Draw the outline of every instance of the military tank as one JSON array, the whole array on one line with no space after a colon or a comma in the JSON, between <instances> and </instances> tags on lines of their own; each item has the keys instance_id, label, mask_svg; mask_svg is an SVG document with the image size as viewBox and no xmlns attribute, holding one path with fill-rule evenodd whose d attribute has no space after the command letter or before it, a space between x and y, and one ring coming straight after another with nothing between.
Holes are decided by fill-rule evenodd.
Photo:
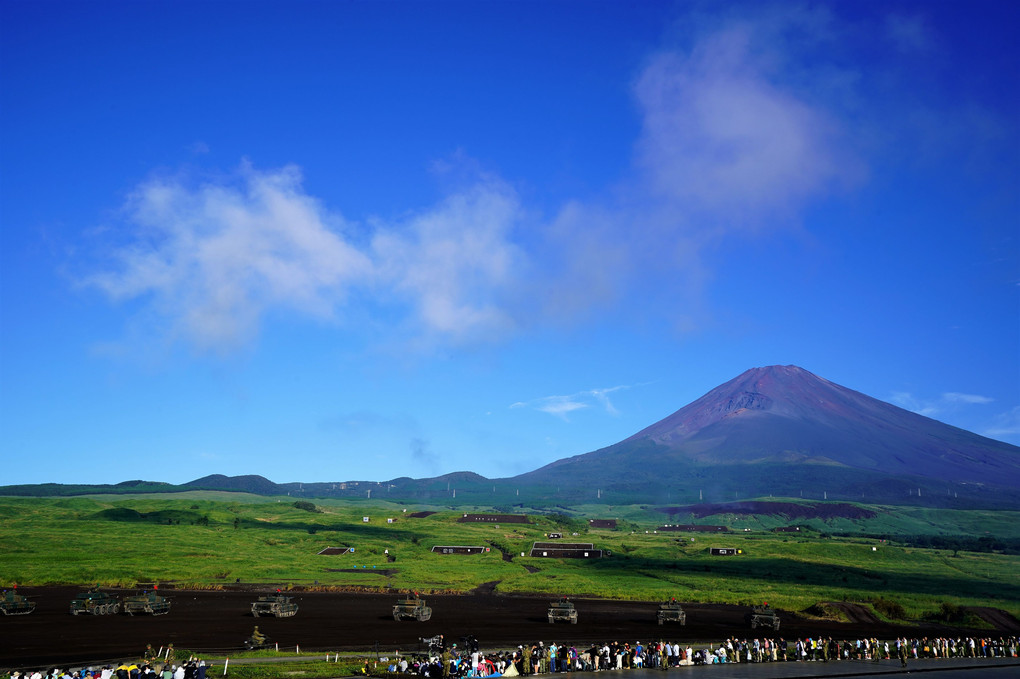
<instances>
[{"instance_id":1,"label":"military tank","mask_svg":"<svg viewBox=\"0 0 1020 679\"><path fill-rule=\"evenodd\" d=\"M777 612L766 603L760 606L753 606L751 611L747 616L749 622L752 629L760 627L768 627L778 632L780 626L780 620Z\"/></svg>"},{"instance_id":2,"label":"military tank","mask_svg":"<svg viewBox=\"0 0 1020 679\"><path fill-rule=\"evenodd\" d=\"M425 600L416 596L413 598L398 599L397 603L393 606L392 612L394 620L398 621L406 619L412 619L422 622L429 620L432 613L432 609L426 605Z\"/></svg>"},{"instance_id":3,"label":"military tank","mask_svg":"<svg viewBox=\"0 0 1020 679\"><path fill-rule=\"evenodd\" d=\"M573 624L577 624L578 615L573 603L564 597L562 600L558 600L550 603L547 614L549 623L554 623L560 621L567 621Z\"/></svg>"},{"instance_id":4,"label":"military tank","mask_svg":"<svg viewBox=\"0 0 1020 679\"><path fill-rule=\"evenodd\" d=\"M295 615L298 609L298 604L292 602L292 597L276 594L278 595L261 596L257 601L252 603L251 612L254 617L264 616L287 617L291 617Z\"/></svg>"},{"instance_id":5,"label":"military tank","mask_svg":"<svg viewBox=\"0 0 1020 679\"><path fill-rule=\"evenodd\" d=\"M678 622L683 626L686 622L686 614L679 602L672 598L670 600L660 604L657 614L657 621L660 626L667 622Z\"/></svg>"},{"instance_id":6,"label":"military tank","mask_svg":"<svg viewBox=\"0 0 1020 679\"><path fill-rule=\"evenodd\" d=\"M36 604L28 599L24 596L17 594L16 590L11 591L5 591L0 599L0 612L4 615L27 615L35 610Z\"/></svg>"},{"instance_id":7,"label":"military tank","mask_svg":"<svg viewBox=\"0 0 1020 679\"><path fill-rule=\"evenodd\" d=\"M142 594L125 597L122 603L122 607L124 612L130 615L139 614L161 615L169 613L171 602L165 597L159 595L155 592L145 592Z\"/></svg>"},{"instance_id":8,"label":"military tank","mask_svg":"<svg viewBox=\"0 0 1020 679\"><path fill-rule=\"evenodd\" d=\"M108 593L95 590L80 593L70 602L70 613L73 615L88 614L95 615L106 615L119 613L120 609L120 603L118 599L112 595Z\"/></svg>"}]
</instances>

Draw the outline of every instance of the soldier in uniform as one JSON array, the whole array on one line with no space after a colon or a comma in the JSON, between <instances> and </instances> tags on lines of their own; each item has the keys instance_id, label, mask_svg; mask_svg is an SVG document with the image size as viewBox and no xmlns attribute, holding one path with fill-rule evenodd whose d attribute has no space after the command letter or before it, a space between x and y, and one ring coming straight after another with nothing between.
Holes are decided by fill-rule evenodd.
<instances>
[{"instance_id":1,"label":"soldier in uniform","mask_svg":"<svg viewBox=\"0 0 1020 679\"><path fill-rule=\"evenodd\" d=\"M256 625L252 634L251 637L256 646L261 646L265 643L266 637L263 633L260 632L258 626Z\"/></svg>"}]
</instances>

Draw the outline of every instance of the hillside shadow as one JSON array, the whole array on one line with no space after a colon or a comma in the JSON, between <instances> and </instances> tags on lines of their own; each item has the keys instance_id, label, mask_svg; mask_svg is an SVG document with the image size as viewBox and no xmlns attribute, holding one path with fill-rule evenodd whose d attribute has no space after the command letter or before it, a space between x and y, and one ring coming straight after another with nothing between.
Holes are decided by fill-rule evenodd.
<instances>
[{"instance_id":1,"label":"hillside shadow","mask_svg":"<svg viewBox=\"0 0 1020 679\"><path fill-rule=\"evenodd\" d=\"M363 523L321 523L279 522L259 521L246 518L239 518L234 522L213 520L198 512L190 510L159 510L151 512L139 512L131 508L117 507L96 512L85 519L89 520L162 525L193 525L211 527L233 527L243 530L292 531L314 534L321 533L335 533L364 538L383 538L393 541L409 541L417 534L410 530L389 528Z\"/></svg>"},{"instance_id":2,"label":"hillside shadow","mask_svg":"<svg viewBox=\"0 0 1020 679\"><path fill-rule=\"evenodd\" d=\"M609 575L615 572L639 572L668 581L664 576L715 576L721 578L769 583L779 586L805 586L828 587L871 593L904 592L936 596L961 595L984 599L1020 601L1020 581L990 581L977 578L949 577L943 575L909 574L875 568L806 563L776 558L720 557L717 562L614 557L587 562L589 567Z\"/></svg>"}]
</instances>

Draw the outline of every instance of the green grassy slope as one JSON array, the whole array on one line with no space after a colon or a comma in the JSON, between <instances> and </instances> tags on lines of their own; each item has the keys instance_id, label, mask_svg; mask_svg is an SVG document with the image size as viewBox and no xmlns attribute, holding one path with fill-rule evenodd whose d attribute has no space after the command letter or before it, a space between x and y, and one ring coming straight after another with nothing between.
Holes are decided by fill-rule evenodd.
<instances>
[{"instance_id":1,"label":"green grassy slope","mask_svg":"<svg viewBox=\"0 0 1020 679\"><path fill-rule=\"evenodd\" d=\"M139 583L172 582L180 586L221 587L240 581L286 587L369 588L374 590L467 591L483 583L498 582L497 592L562 594L652 600L673 596L685 601L743 603L767 600L782 608L802 610L820 601L889 599L903 605L909 615L918 616L937 610L943 602L959 605L991 605L1020 615L1020 556L1005 553L923 549L861 536L834 537L836 532L955 535L994 531L1008 538L1016 538L1017 512L976 512L872 507L877 516L864 520L835 519L793 535L768 532L780 519L771 515L706 517L698 523L725 523L740 531L722 535L656 532L665 516L649 507L596 505L531 516L532 524L457 523L458 516L480 508L413 507L380 501L319 501L316 513L295 507L293 499L201 492L163 496L0 499L0 581L2 585L92 584L133 586ZM564 541L590 542L613 555L599 560L531 558L519 555L550 532L564 532ZM429 551L435 545L479 545L492 550L477 556L438 555ZM586 518L617 518L618 529L588 529ZM712 546L740 548L739 557L716 557L709 553ZM353 547L355 552L339 556L317 556L327 546ZM426 509L438 512L424 518L411 518L410 513Z\"/></svg>"}]
</instances>

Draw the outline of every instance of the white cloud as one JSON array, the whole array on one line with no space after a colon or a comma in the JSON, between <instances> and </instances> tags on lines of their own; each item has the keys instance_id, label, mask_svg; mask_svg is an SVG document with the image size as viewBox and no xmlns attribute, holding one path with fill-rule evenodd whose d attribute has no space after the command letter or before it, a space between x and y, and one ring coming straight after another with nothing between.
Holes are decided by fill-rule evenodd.
<instances>
[{"instance_id":1,"label":"white cloud","mask_svg":"<svg viewBox=\"0 0 1020 679\"><path fill-rule=\"evenodd\" d=\"M995 399L984 396L952 392L947 392L942 395L942 399L948 403L979 404L991 403Z\"/></svg>"},{"instance_id":2,"label":"white cloud","mask_svg":"<svg viewBox=\"0 0 1020 679\"><path fill-rule=\"evenodd\" d=\"M568 395L555 395L543 397L525 402L517 402L511 405L511 409L529 408L550 414L568 420L567 415L572 412L597 406L610 415L618 415L619 413L609 398L609 394L620 390L629 389L630 386L620 386L587 390Z\"/></svg>"},{"instance_id":3,"label":"white cloud","mask_svg":"<svg viewBox=\"0 0 1020 679\"><path fill-rule=\"evenodd\" d=\"M413 300L419 320L428 330L458 341L487 338L512 330L516 324L509 310L509 298L519 277L525 259L523 253L511 240L512 231L521 214L516 195L507 185L488 179L450 197L435 208L412 216L402 226L382 228L373 239L372 252L382 278L398 296Z\"/></svg>"},{"instance_id":4,"label":"white cloud","mask_svg":"<svg viewBox=\"0 0 1020 679\"><path fill-rule=\"evenodd\" d=\"M235 176L195 187L179 177L145 182L134 191L124 208L128 244L118 246L102 272L86 277L84 283L100 288L115 300L143 299L147 303L145 316L154 319L157 332L210 350L227 351L252 340L266 314L276 308L331 321L353 291L371 291L382 304L404 301L413 305L417 329L456 341L486 339L515 327L507 301L524 257L509 239L520 209L512 189L496 181L482 181L397 225L376 224L368 246L358 247L351 235L356 227L303 191L300 172L295 166L262 172L245 165Z\"/></svg>"},{"instance_id":5,"label":"white cloud","mask_svg":"<svg viewBox=\"0 0 1020 679\"><path fill-rule=\"evenodd\" d=\"M558 396L552 396L541 400L533 405L535 408L543 412L565 418L571 412L582 409L589 408L588 404L583 403L575 400L570 397Z\"/></svg>"},{"instance_id":6,"label":"white cloud","mask_svg":"<svg viewBox=\"0 0 1020 679\"><path fill-rule=\"evenodd\" d=\"M958 411L962 408L971 405L980 405L995 402L991 397L955 392L946 392L933 399L920 399L907 392L894 392L890 398L891 402L915 413L934 418Z\"/></svg>"},{"instance_id":7,"label":"white cloud","mask_svg":"<svg viewBox=\"0 0 1020 679\"><path fill-rule=\"evenodd\" d=\"M908 392L894 392L889 399L890 402L912 412L923 415L927 417L932 417L938 412L934 408L921 402Z\"/></svg>"},{"instance_id":8,"label":"white cloud","mask_svg":"<svg viewBox=\"0 0 1020 679\"><path fill-rule=\"evenodd\" d=\"M115 299L147 298L171 336L184 338L205 349L228 349L248 340L270 308L289 308L320 318L330 318L353 284L372 276L373 264L344 238L345 222L302 191L300 173L293 166L265 173L243 166L237 183L208 184L192 188L179 179L158 179L143 184L132 194L124 210L132 242L117 249L111 270L91 276L84 282L99 287Z\"/></svg>"},{"instance_id":9,"label":"white cloud","mask_svg":"<svg viewBox=\"0 0 1020 679\"><path fill-rule=\"evenodd\" d=\"M1020 436L1020 406L1015 406L1010 410L996 416L990 426L983 430L982 434L988 437L1004 440L1007 439L1015 439Z\"/></svg>"},{"instance_id":10,"label":"white cloud","mask_svg":"<svg viewBox=\"0 0 1020 679\"><path fill-rule=\"evenodd\" d=\"M783 82L768 66L780 60L767 53L777 45L762 46L763 41L750 25L737 25L702 38L689 53L665 52L654 58L638 80L636 92L644 114L644 132L639 147L641 161L657 193L689 210L720 216L749 219L760 213L793 212L813 197L830 191L833 187L855 181L860 175L860 164L849 151L836 116Z\"/></svg>"},{"instance_id":11,"label":"white cloud","mask_svg":"<svg viewBox=\"0 0 1020 679\"><path fill-rule=\"evenodd\" d=\"M335 322L352 302L398 310L396 315L370 313L373 318L398 319L384 330L398 342L409 337L429 344L492 342L533 324L573 323L593 312L617 308L643 314L667 304L679 332L698 327L703 286L712 276L700 254L718 236L745 228L785 221L813 199L860 177L860 163L849 150L836 115L806 94L812 87L792 87L779 67L792 41L776 24L795 20L772 17L756 26L741 24L703 35L689 50L660 53L651 60L634 84L644 126L637 144L638 174L600 200L580 201L565 197L546 224L536 222L509 184L480 174L469 159L455 156L456 165L470 169L471 181L439 202L396 220L352 223L303 190L297 167L261 171L245 166L236 176L195 186L181 179L159 179L140 185L127 205L128 244L117 249L114 262L86 280L119 300L142 300L144 308L137 318L151 319L158 333L212 350L229 350L252 340L269 312L280 310ZM637 296L648 303L623 308L620 301Z\"/></svg>"}]
</instances>

